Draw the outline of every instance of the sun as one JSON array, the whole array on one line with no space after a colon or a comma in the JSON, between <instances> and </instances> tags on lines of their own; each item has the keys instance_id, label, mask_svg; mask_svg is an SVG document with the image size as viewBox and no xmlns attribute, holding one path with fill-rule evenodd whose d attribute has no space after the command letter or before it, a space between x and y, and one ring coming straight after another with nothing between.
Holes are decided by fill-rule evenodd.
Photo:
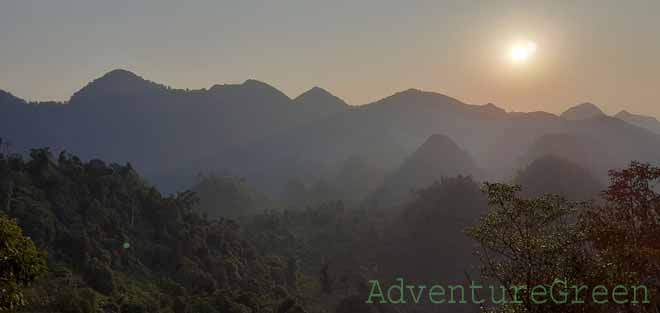
<instances>
[{"instance_id":1,"label":"sun","mask_svg":"<svg viewBox=\"0 0 660 313\"><path fill-rule=\"evenodd\" d=\"M518 64L525 63L536 53L537 45L532 41L526 40L515 43L511 48L510 51L510 57L513 62Z\"/></svg>"}]
</instances>

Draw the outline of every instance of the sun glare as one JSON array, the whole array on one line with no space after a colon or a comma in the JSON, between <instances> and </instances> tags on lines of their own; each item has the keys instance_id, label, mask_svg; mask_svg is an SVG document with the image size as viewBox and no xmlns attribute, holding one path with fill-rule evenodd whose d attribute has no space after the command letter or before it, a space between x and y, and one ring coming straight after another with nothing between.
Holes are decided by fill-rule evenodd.
<instances>
[{"instance_id":1,"label":"sun glare","mask_svg":"<svg viewBox=\"0 0 660 313\"><path fill-rule=\"evenodd\" d=\"M511 60L515 63L526 63L533 55L537 51L537 46L535 42L529 41L524 41L516 43L512 46L510 52L510 56Z\"/></svg>"}]
</instances>

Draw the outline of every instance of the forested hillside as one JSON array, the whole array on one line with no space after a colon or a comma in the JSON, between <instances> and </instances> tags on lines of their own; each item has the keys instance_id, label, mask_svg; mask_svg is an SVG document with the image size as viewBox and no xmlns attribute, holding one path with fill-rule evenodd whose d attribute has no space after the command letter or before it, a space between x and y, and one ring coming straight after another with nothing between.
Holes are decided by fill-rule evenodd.
<instances>
[{"instance_id":1,"label":"forested hillside","mask_svg":"<svg viewBox=\"0 0 660 313\"><path fill-rule=\"evenodd\" d=\"M433 312L477 312L480 308L473 303L457 306L438 306L426 301L400 306L364 303L370 292L369 280L389 281L402 276L410 283L422 283L436 279L462 285L467 279L496 281L507 287L517 282L543 282L559 276L594 284L636 283L652 279L657 271L660 196L651 188L660 178L660 169L633 161L627 169L610 172L611 184L598 203L571 202L559 196L542 194L544 185L535 185L530 177L546 170L560 174L547 180L551 192L580 191L591 193L581 182L595 181L581 173L574 164L550 157L537 161L520 174L518 182L532 186L529 193L520 193L520 187L488 183L482 186L469 176L445 177L420 190L399 210L350 207L338 200L291 210L253 208L232 220L223 217L242 205L250 205L254 196L240 180L203 177L198 191L219 195L215 200L199 208L197 193L190 191L165 196L146 183L130 164L121 165L97 160L84 161L63 151L57 158L47 149L33 149L28 157L0 154L0 201L3 213L14 219L44 257L48 271L43 275L39 269L40 252L28 252L36 270L16 289L28 305L16 307L18 312L221 312L238 313L275 312L279 313L328 312L346 313ZM510 312L554 312L556 306L537 306L527 303L493 307ZM587 305L574 312L608 312L620 307ZM1 274L12 278L12 268L3 268ZM208 218L210 206L219 215ZM627 237L640 245L628 246ZM15 252L35 249L24 246ZM656 297L655 289L648 297Z\"/></svg>"},{"instance_id":2,"label":"forested hillside","mask_svg":"<svg viewBox=\"0 0 660 313\"><path fill-rule=\"evenodd\" d=\"M325 312L329 309L350 312L368 290L367 280L375 278L389 279L396 273L407 273L412 277L422 278L424 270L438 269L450 279L461 279L452 268L469 269L472 247L461 231L485 209L477 184L469 178L443 181L420 192L418 201L411 204L401 217L378 210L357 210L335 201L301 210L261 210L246 212L236 221L219 217L243 202L234 197L241 182L211 176L202 178L198 192L217 194L216 202L205 204L219 211L211 220L205 217L209 212L200 209L195 192L184 192L166 197L147 184L130 165L109 164L97 159L86 162L63 151L57 158L47 149L34 149L26 160L16 155L0 155L3 212L14 218L40 249L48 253L47 263L50 271L26 291L26 312L205 312ZM464 213L465 198L478 201L468 215ZM445 241L448 235L455 238L452 245ZM401 258L402 253L419 256ZM376 306L367 309L393 310ZM436 221L425 226L421 221Z\"/></svg>"},{"instance_id":3,"label":"forested hillside","mask_svg":"<svg viewBox=\"0 0 660 313\"><path fill-rule=\"evenodd\" d=\"M16 155L0 155L0 168L2 211L15 219L37 245L48 253L49 274L42 278L27 292L25 312L166 312L304 312L296 303L296 286L287 281L287 276L298 275L284 258L263 255L242 237L239 226L231 220L207 220L194 210L195 196L190 191L166 197L147 184L130 165L106 164L101 160L82 161L77 157L63 153L55 158L48 149L32 150L29 160Z\"/></svg>"}]
</instances>

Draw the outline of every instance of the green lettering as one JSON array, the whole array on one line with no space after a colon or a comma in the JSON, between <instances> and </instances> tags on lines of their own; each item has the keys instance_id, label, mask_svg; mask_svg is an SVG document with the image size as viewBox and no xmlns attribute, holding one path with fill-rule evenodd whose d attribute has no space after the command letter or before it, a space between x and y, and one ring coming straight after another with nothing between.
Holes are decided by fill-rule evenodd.
<instances>
[{"instance_id":1,"label":"green lettering","mask_svg":"<svg viewBox=\"0 0 660 313\"><path fill-rule=\"evenodd\" d=\"M435 285L430 288L429 293L429 299L431 303L436 304L440 304L445 303L446 300L444 298L445 294L445 290L443 286L439 285ZM442 299L438 300L437 300L433 297L438 296L444 297ZM438 289L441 291L436 291L436 289Z\"/></svg>"},{"instance_id":2,"label":"green lettering","mask_svg":"<svg viewBox=\"0 0 660 313\"><path fill-rule=\"evenodd\" d=\"M390 304L406 304L406 302L404 296L404 292L403 288L404 282L403 278L396 278L395 280L399 282L399 284L397 285L392 285L389 289L388 287L388 292L387 294ZM398 290L399 294L399 299L397 300L393 300L392 297L392 291L395 291L393 290Z\"/></svg>"},{"instance_id":3,"label":"green lettering","mask_svg":"<svg viewBox=\"0 0 660 313\"><path fill-rule=\"evenodd\" d=\"M467 302L465 299L465 291L463 286L461 285L450 285L448 287L450 291L450 299L447 304L455 304L457 303L462 304L466 304ZM460 290L461 292L461 300L457 302L455 300L454 295L454 291L456 290Z\"/></svg>"},{"instance_id":4,"label":"green lettering","mask_svg":"<svg viewBox=\"0 0 660 313\"><path fill-rule=\"evenodd\" d=\"M579 286L578 285L574 285L571 287L575 289L575 298L572 304L583 304L585 303L584 299L580 297L580 292L586 290L588 290L588 286L583 285Z\"/></svg>"},{"instance_id":5,"label":"green lettering","mask_svg":"<svg viewBox=\"0 0 660 313\"><path fill-rule=\"evenodd\" d=\"M527 290L527 286L525 285L514 285L510 287L514 290L513 297L513 298L511 302L513 304L521 304L523 303L519 298L518 296L520 291L523 290Z\"/></svg>"},{"instance_id":6,"label":"green lettering","mask_svg":"<svg viewBox=\"0 0 660 313\"><path fill-rule=\"evenodd\" d=\"M568 303L568 292L564 291L567 287L567 281L565 280L555 279L555 280L551 286L550 292L550 296L552 300L555 304L564 304ZM557 297L556 299L555 297L555 288L556 286L560 286L562 291L558 292L559 296L563 297L561 301L558 301Z\"/></svg>"},{"instance_id":7,"label":"green lettering","mask_svg":"<svg viewBox=\"0 0 660 313\"><path fill-rule=\"evenodd\" d=\"M413 290L414 288L415 290L415 286L408 285L407 287L409 290L412 296L413 300L415 304L418 304L421 297L423 290L427 287L424 285L419 285L418 290L419 288L419 291L416 296Z\"/></svg>"},{"instance_id":8,"label":"green lettering","mask_svg":"<svg viewBox=\"0 0 660 313\"><path fill-rule=\"evenodd\" d=\"M369 297L366 302L366 303L370 304L374 303L372 299L372 297L380 297L380 302L381 304L385 304L388 302L387 301L384 296L378 280L370 280L369 283L371 283L372 287L370 292Z\"/></svg>"},{"instance_id":9,"label":"green lettering","mask_svg":"<svg viewBox=\"0 0 660 313\"><path fill-rule=\"evenodd\" d=\"M598 285L593 288L592 292L592 296L594 303L599 304L605 304L609 302L607 298L608 294L608 289L603 285ZM596 298L601 296L605 296L604 300L600 300Z\"/></svg>"},{"instance_id":10,"label":"green lettering","mask_svg":"<svg viewBox=\"0 0 660 313\"><path fill-rule=\"evenodd\" d=\"M633 301L630 303L635 304L639 304L639 302L637 296L637 292L639 289L643 289L644 291L644 300L641 302L644 304L648 304L650 303L648 290L647 286L643 285L639 285L641 286L634 286L630 287L633 289Z\"/></svg>"},{"instance_id":11,"label":"green lettering","mask_svg":"<svg viewBox=\"0 0 660 313\"><path fill-rule=\"evenodd\" d=\"M545 286L543 285L536 285L538 286L534 286L531 290L531 296L530 294L531 299L534 304L543 304L547 302L547 290ZM540 300L537 299L537 296L542 297L540 296L544 297Z\"/></svg>"},{"instance_id":12,"label":"green lettering","mask_svg":"<svg viewBox=\"0 0 660 313\"><path fill-rule=\"evenodd\" d=\"M613 288L612 293L612 298L614 303L619 304L625 304L629 302L630 301L626 298L625 300L621 300L617 299L617 296L627 296L628 294L628 290L625 286L621 285L618 285ZM619 291L617 290L622 290L623 291Z\"/></svg>"}]
</instances>

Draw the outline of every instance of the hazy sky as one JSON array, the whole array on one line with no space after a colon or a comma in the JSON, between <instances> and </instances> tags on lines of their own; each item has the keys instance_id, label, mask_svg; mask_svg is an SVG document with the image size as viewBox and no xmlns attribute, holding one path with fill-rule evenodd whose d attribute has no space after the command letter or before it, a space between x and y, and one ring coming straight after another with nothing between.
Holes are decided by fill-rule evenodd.
<instances>
[{"instance_id":1,"label":"hazy sky","mask_svg":"<svg viewBox=\"0 0 660 313\"><path fill-rule=\"evenodd\" d=\"M352 104L363 104L411 87L443 93L474 104L493 102L509 110L523 111L540 110L559 112L571 105L587 101L597 103L610 114L621 109L660 116L660 1L607 1L473 1L301 0L297 1L247 0L0 0L0 87L28 100L66 100L75 91L112 68L125 68L151 80L179 88L203 88L218 83L231 83L253 78L269 83L293 97L316 85L323 87ZM515 65L508 58L512 43L523 38L537 42L537 51L528 63Z\"/></svg>"}]
</instances>

